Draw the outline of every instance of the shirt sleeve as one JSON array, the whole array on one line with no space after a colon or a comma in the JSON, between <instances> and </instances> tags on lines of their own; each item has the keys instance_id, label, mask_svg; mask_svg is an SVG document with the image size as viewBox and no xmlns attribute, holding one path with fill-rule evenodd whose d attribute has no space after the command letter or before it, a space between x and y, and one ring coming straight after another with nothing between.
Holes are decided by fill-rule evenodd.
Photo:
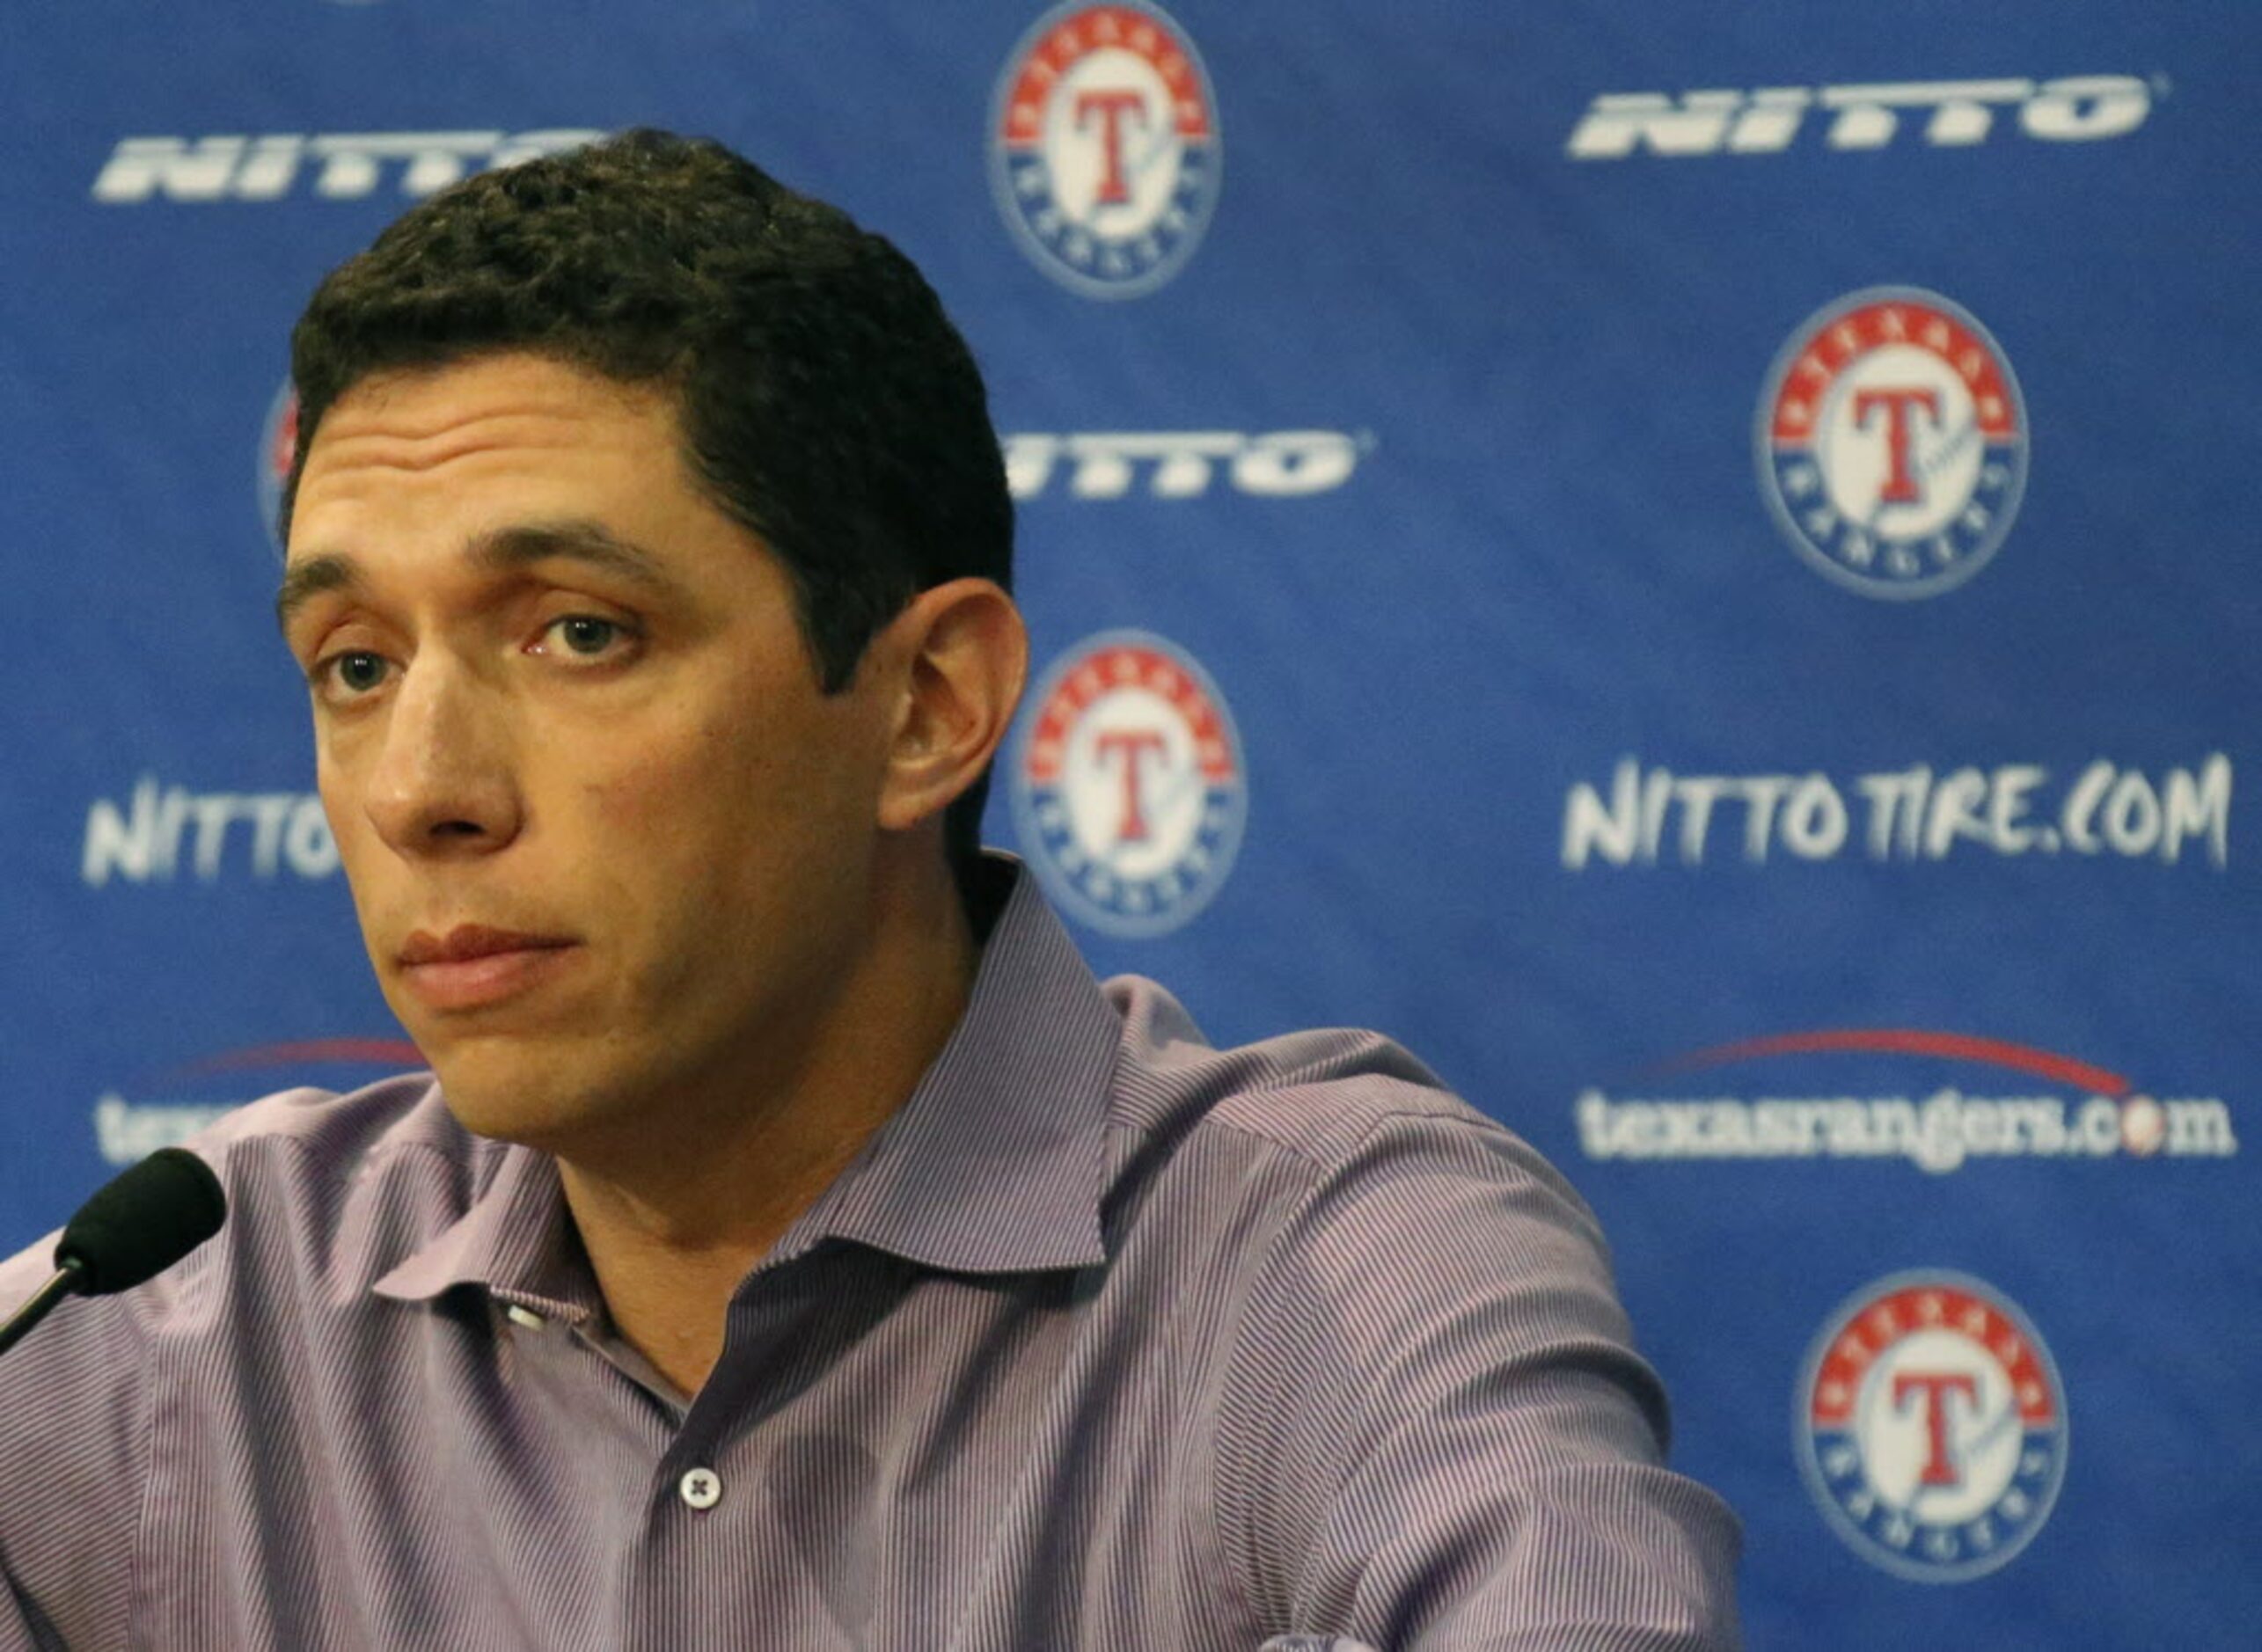
<instances>
[{"instance_id":1,"label":"shirt sleeve","mask_svg":"<svg viewBox=\"0 0 2262 1652\"><path fill-rule=\"evenodd\" d=\"M59 1647L97 1648L127 1644L133 1575L132 1559L149 1453L142 1406L143 1335L127 1297L66 1299L0 1360L0 1652ZM48 1278L55 1236L0 1264L0 1315L11 1314Z\"/></svg>"},{"instance_id":2,"label":"shirt sleeve","mask_svg":"<svg viewBox=\"0 0 2262 1652\"><path fill-rule=\"evenodd\" d=\"M1315 1180L1278 1225L1227 1363L1217 1449L1219 1534L1276 1648L1364 1646L1395 1652L1709 1652L1739 1645L1732 1588L1740 1530L1718 1497L1664 1467L1666 1407L1658 1379L1635 1352L1593 1217L1551 1167L1511 1132L1475 1116L1411 1113L1386 1118Z\"/></svg>"}]
</instances>

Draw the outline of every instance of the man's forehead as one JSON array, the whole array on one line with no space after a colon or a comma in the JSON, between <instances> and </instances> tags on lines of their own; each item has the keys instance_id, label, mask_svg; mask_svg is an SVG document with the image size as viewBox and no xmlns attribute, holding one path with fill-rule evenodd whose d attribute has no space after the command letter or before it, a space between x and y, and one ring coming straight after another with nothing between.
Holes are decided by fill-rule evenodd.
<instances>
[{"instance_id":1,"label":"man's forehead","mask_svg":"<svg viewBox=\"0 0 2262 1652\"><path fill-rule=\"evenodd\" d=\"M321 543L357 533L373 512L380 518L401 510L447 515L457 536L485 503L521 515L615 515L624 494L648 502L680 476L679 429L670 398L656 387L625 384L541 357L507 354L427 369L388 370L357 382L318 416L292 492L288 525L289 558L355 549L351 545Z\"/></svg>"}]
</instances>

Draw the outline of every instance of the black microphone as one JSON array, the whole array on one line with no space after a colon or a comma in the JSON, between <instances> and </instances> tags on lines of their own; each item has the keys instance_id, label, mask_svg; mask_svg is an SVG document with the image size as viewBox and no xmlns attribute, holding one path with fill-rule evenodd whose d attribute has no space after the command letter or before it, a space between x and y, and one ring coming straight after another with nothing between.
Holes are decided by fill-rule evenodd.
<instances>
[{"instance_id":1,"label":"black microphone","mask_svg":"<svg viewBox=\"0 0 2262 1652\"><path fill-rule=\"evenodd\" d=\"M225 1198L217 1177L202 1159L184 1149L169 1146L143 1159L99 1188L66 1224L54 1256L58 1271L0 1329L0 1354L4 1354L68 1294L102 1295L130 1289L174 1264L218 1232L225 1217Z\"/></svg>"}]
</instances>

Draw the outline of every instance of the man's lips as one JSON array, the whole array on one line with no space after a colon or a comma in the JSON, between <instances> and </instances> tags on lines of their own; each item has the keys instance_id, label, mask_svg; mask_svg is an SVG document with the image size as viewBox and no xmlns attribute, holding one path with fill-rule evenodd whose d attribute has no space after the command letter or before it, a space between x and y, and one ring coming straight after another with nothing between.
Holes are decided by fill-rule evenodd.
<instances>
[{"instance_id":1,"label":"man's lips","mask_svg":"<svg viewBox=\"0 0 2262 1652\"><path fill-rule=\"evenodd\" d=\"M405 983L416 997L434 1010L458 1010L487 1006L516 995L559 971L579 942L571 937L517 932L476 925L462 925L440 936L421 930L411 934L395 954Z\"/></svg>"},{"instance_id":2,"label":"man's lips","mask_svg":"<svg viewBox=\"0 0 2262 1652\"><path fill-rule=\"evenodd\" d=\"M485 925L466 924L450 929L443 938L419 929L409 936L399 949L397 961L404 967L467 961L502 953L553 949L575 944L570 937L515 932Z\"/></svg>"}]
</instances>

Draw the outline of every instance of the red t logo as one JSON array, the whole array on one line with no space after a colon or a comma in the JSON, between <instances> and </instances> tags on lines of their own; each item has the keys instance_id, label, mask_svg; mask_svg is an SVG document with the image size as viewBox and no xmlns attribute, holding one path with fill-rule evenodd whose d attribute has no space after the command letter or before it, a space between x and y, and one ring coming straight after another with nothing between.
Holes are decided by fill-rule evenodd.
<instances>
[{"instance_id":1,"label":"red t logo","mask_svg":"<svg viewBox=\"0 0 2262 1652\"><path fill-rule=\"evenodd\" d=\"M1135 111L1143 128L1146 123L1146 107L1144 95L1133 89L1080 92L1073 107L1076 129L1083 132L1090 124L1088 117L1096 113L1101 117L1104 171L1095 200L1098 204L1122 204L1131 199L1123 165L1122 143L1124 118Z\"/></svg>"},{"instance_id":2,"label":"red t logo","mask_svg":"<svg viewBox=\"0 0 2262 1652\"><path fill-rule=\"evenodd\" d=\"M1858 391L1855 396L1853 412L1856 428L1869 428L1871 411L1881 406L1885 409L1890 474L1878 497L1881 503L1915 503L1922 497L1908 463L1911 438L1909 409L1921 406L1929 415L1936 428L1940 421L1938 392L1929 389L1900 388Z\"/></svg>"},{"instance_id":3,"label":"red t logo","mask_svg":"<svg viewBox=\"0 0 2262 1652\"><path fill-rule=\"evenodd\" d=\"M1928 1459L1920 1476L1920 1484L1930 1486L1956 1486L1961 1480L1947 1451L1947 1394L1959 1393L1966 1400L1967 1413L1978 1405L1977 1380L1969 1373L1905 1372L1895 1375L1891 1396L1896 1411L1900 1411L1911 1391L1922 1393L1929 1444Z\"/></svg>"},{"instance_id":4,"label":"red t logo","mask_svg":"<svg viewBox=\"0 0 2262 1652\"><path fill-rule=\"evenodd\" d=\"M1095 742L1097 753L1103 762L1119 752L1123 758L1124 811L1117 834L1117 842L1145 842L1151 834L1141 808L1142 756L1161 756L1167 751L1167 742L1160 731L1115 731L1103 732Z\"/></svg>"}]
</instances>

